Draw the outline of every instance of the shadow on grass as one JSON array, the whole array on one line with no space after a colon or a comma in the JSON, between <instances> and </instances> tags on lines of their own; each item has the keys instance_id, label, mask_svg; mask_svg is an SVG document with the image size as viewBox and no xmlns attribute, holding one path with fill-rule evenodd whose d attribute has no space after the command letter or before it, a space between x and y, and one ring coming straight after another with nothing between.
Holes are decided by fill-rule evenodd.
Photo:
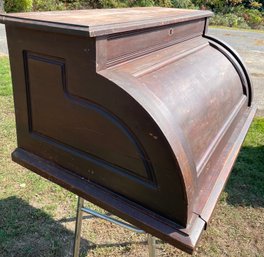
<instances>
[{"instance_id":1,"label":"shadow on grass","mask_svg":"<svg viewBox=\"0 0 264 257\"><path fill-rule=\"evenodd\" d=\"M35 257L39 256L44 257L71 257L73 251L74 233L71 231L66 229L61 223L70 222L74 222L76 218L63 219L56 221L53 219L46 213L39 209L33 207L23 200L16 197L10 197L0 201L0 257L7 257L13 256L20 257ZM81 239L81 252L80 256L87 256L89 251L98 248L125 247L134 244L139 244L146 245L147 241L137 242L107 243L98 245L84 239ZM84 216L84 219L90 219L95 217L90 216Z\"/></svg>"},{"instance_id":2,"label":"shadow on grass","mask_svg":"<svg viewBox=\"0 0 264 257\"><path fill-rule=\"evenodd\" d=\"M228 194L227 199L227 203L238 206L264 207L264 145L257 147L244 147L242 148L238 158L232 172L225 190Z\"/></svg>"},{"instance_id":3,"label":"shadow on grass","mask_svg":"<svg viewBox=\"0 0 264 257\"><path fill-rule=\"evenodd\" d=\"M20 257L34 257L38 256L47 257L59 257L72 256L74 233L68 230L58 222L52 219L49 215L42 211L31 206L23 200L16 197L10 197L0 201L0 257L7 257L13 256ZM86 257L90 243L86 240L82 239L81 242L82 247L81 251Z\"/></svg>"}]
</instances>

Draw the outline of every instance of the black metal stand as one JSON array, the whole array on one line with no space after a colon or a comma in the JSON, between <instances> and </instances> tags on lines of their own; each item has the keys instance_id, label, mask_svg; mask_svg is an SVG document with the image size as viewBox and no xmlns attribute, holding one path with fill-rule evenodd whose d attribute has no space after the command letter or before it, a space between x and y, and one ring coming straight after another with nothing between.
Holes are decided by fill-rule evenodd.
<instances>
[{"instance_id":1,"label":"black metal stand","mask_svg":"<svg viewBox=\"0 0 264 257\"><path fill-rule=\"evenodd\" d=\"M88 213L94 216L110 222L114 224L118 225L124 228L137 233L145 233L145 231L133 226L132 225L102 214L95 211L91 209L87 208L84 207L84 199L80 197L78 197L77 211L76 220L75 233L74 248L73 257L79 257L80 249L80 242L81 234L82 220L83 212ZM156 241L154 237L152 235L148 234L148 241L149 257L156 257Z\"/></svg>"}]
</instances>

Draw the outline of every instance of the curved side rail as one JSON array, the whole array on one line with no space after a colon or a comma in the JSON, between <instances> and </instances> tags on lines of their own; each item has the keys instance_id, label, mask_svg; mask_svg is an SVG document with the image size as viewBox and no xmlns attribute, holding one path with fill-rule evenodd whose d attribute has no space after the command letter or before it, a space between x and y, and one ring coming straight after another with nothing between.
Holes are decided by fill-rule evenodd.
<instances>
[{"instance_id":1,"label":"curved side rail","mask_svg":"<svg viewBox=\"0 0 264 257\"><path fill-rule=\"evenodd\" d=\"M217 44L224 48L226 50L234 57L236 61L239 65L242 70L246 80L246 84L248 96L248 106L251 106L253 97L253 90L252 83L250 78L249 73L246 67L246 66L242 60L242 59L236 50L235 50L229 45L223 41L217 38L205 34L202 36L206 38L211 41L212 41Z\"/></svg>"}]
</instances>

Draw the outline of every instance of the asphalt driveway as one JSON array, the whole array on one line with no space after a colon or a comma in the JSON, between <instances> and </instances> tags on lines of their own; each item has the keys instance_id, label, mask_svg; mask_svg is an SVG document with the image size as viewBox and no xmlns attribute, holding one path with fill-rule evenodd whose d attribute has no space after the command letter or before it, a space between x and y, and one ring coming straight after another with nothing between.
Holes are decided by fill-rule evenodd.
<instances>
[{"instance_id":1,"label":"asphalt driveway","mask_svg":"<svg viewBox=\"0 0 264 257\"><path fill-rule=\"evenodd\" d=\"M3 24L0 24L0 55L3 54L8 54L8 52L6 38L5 28Z\"/></svg>"},{"instance_id":2,"label":"asphalt driveway","mask_svg":"<svg viewBox=\"0 0 264 257\"><path fill-rule=\"evenodd\" d=\"M229 30L210 28L208 34L216 37L224 41L234 48L242 58L251 75L251 77L254 89L254 101L258 108L257 115L264 116L264 31L260 32L251 31Z\"/></svg>"},{"instance_id":3,"label":"asphalt driveway","mask_svg":"<svg viewBox=\"0 0 264 257\"><path fill-rule=\"evenodd\" d=\"M240 55L244 61L251 75L253 83L254 89L254 100L258 107L257 115L264 116L264 32L247 31L233 30L210 28L208 34L212 35L224 41L234 48ZM0 54L8 54L5 31L4 26L0 23Z\"/></svg>"}]
</instances>

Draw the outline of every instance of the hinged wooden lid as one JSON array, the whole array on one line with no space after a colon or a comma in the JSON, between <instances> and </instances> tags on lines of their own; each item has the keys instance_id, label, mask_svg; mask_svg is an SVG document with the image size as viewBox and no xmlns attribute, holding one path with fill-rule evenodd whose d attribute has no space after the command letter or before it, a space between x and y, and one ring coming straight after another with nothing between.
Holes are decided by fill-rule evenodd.
<instances>
[{"instance_id":1,"label":"hinged wooden lid","mask_svg":"<svg viewBox=\"0 0 264 257\"><path fill-rule=\"evenodd\" d=\"M30 27L45 28L55 28L64 30L80 32L89 36L92 37L122 32L172 24L197 19L213 16L210 11L189 10L171 8L149 7L144 8L140 7L138 8L106 9L77 10L71 11L40 12L5 14L0 15L0 23L8 24L13 23L23 23Z\"/></svg>"}]
</instances>

